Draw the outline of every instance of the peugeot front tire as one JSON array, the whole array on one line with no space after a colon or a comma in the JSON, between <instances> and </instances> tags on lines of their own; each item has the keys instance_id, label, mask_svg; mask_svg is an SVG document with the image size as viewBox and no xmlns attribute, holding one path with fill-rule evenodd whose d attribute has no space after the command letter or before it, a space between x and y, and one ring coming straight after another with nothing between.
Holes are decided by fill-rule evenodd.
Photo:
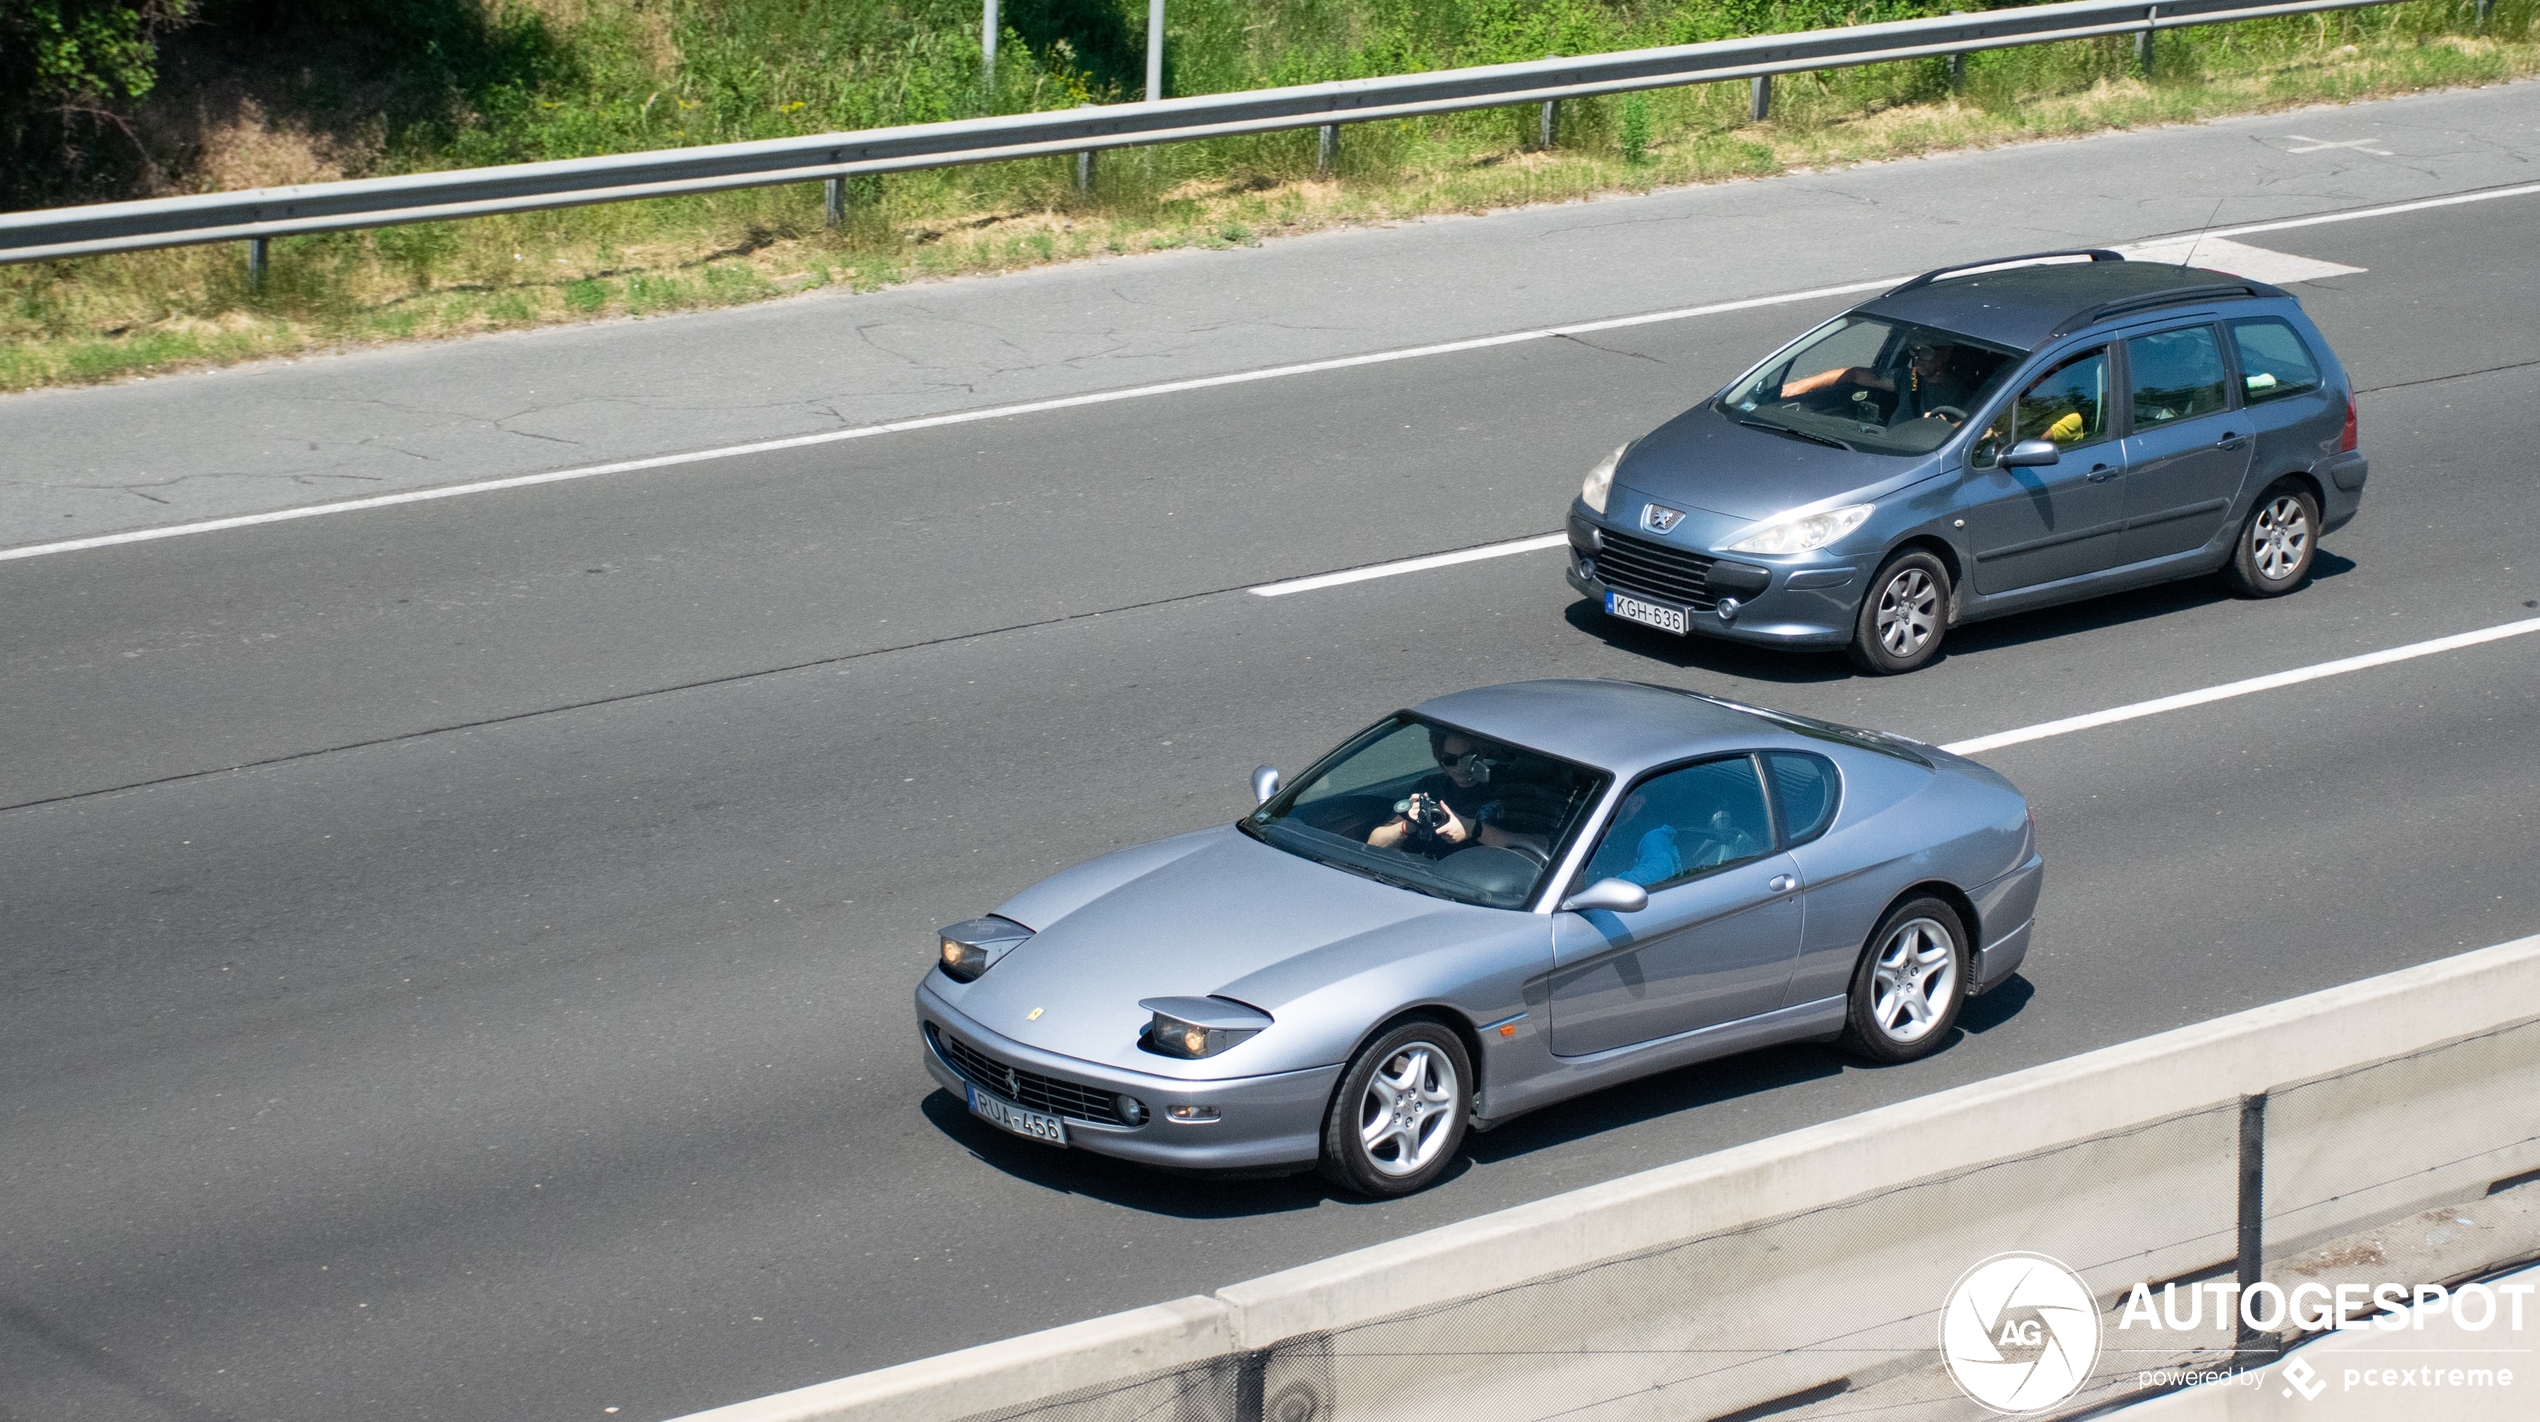
<instances>
[{"instance_id":1,"label":"peugeot front tire","mask_svg":"<svg viewBox=\"0 0 2540 1422\"><path fill-rule=\"evenodd\" d=\"M1936 658L1946 631L1953 596L1948 570L1938 557L1923 549L1908 549L1885 562L1872 579L1856 617L1856 629L1847 653L1860 670L1877 675L1893 675L1915 671Z\"/></svg>"}]
</instances>

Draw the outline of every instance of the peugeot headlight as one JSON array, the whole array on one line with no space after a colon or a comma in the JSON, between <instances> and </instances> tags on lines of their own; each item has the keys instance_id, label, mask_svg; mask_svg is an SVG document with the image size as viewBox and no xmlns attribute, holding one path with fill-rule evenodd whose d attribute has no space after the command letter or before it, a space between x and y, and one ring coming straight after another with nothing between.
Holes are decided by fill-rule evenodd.
<instances>
[{"instance_id":1,"label":"peugeot headlight","mask_svg":"<svg viewBox=\"0 0 2540 1422\"><path fill-rule=\"evenodd\" d=\"M961 982L974 981L1008 952L1033 936L1032 930L1007 920L990 917L966 921L939 930L939 965L947 976Z\"/></svg>"},{"instance_id":2,"label":"peugeot headlight","mask_svg":"<svg viewBox=\"0 0 2540 1422\"><path fill-rule=\"evenodd\" d=\"M1216 1055L1258 1034L1274 1021L1269 1014L1227 998L1153 998L1138 1003L1153 1016L1142 1043L1147 1049L1169 1056L1195 1060Z\"/></svg>"},{"instance_id":3,"label":"peugeot headlight","mask_svg":"<svg viewBox=\"0 0 2540 1422\"><path fill-rule=\"evenodd\" d=\"M1630 447L1628 442L1600 460L1587 475L1582 485L1581 500L1592 510L1600 514L1606 512L1613 478L1620 460Z\"/></svg>"},{"instance_id":4,"label":"peugeot headlight","mask_svg":"<svg viewBox=\"0 0 2540 1422\"><path fill-rule=\"evenodd\" d=\"M1767 555L1797 554L1824 548L1858 528L1876 508L1867 503L1799 516L1783 516L1754 525L1739 540L1726 546L1731 551Z\"/></svg>"}]
</instances>

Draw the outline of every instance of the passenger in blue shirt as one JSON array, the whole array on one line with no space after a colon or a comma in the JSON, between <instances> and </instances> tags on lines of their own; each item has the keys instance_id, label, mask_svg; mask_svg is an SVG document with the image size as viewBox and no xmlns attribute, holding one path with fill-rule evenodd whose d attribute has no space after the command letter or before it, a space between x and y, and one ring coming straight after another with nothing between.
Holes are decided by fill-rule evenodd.
<instances>
[{"instance_id":1,"label":"passenger in blue shirt","mask_svg":"<svg viewBox=\"0 0 2540 1422\"><path fill-rule=\"evenodd\" d=\"M1755 837L1738 827L1731 812L1725 808L1712 812L1704 831L1682 830L1664 823L1654 825L1638 837L1635 862L1617 876L1647 888L1671 881L1693 871L1743 860L1763 851ZM1647 796L1637 792L1628 797L1616 820L1619 825L1629 826L1646 806ZM1690 861L1685 854L1688 844L1691 849Z\"/></svg>"}]
</instances>

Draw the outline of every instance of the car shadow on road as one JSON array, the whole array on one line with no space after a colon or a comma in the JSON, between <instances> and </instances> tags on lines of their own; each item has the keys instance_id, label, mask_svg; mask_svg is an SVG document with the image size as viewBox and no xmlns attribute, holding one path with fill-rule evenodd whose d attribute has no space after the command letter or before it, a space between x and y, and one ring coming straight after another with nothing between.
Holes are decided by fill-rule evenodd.
<instances>
[{"instance_id":1,"label":"car shadow on road","mask_svg":"<svg viewBox=\"0 0 2540 1422\"><path fill-rule=\"evenodd\" d=\"M1952 631L1944 645L1941 659L2050 640L2158 618L2238 599L2216 575L2165 583L1973 624ZM2309 583L2330 580L2356 570L2357 563L2324 550L2316 553Z\"/></svg>"},{"instance_id":2,"label":"car shadow on road","mask_svg":"<svg viewBox=\"0 0 2540 1422\"><path fill-rule=\"evenodd\" d=\"M1707 673L1755 681L1800 684L1840 681L1855 674L1840 652L1790 652L1697 636L1680 637L1641 627L1607 615L1599 603L1581 597L1565 608L1564 619L1577 629L1602 640L1618 651L1668 664L1682 671Z\"/></svg>"},{"instance_id":3,"label":"car shadow on road","mask_svg":"<svg viewBox=\"0 0 2540 1422\"><path fill-rule=\"evenodd\" d=\"M1791 1044L1692 1065L1560 1103L1520 1118L1490 1133L1468 1138L1466 1152L1483 1164L1510 1158L1654 1119L1857 1071L1884 1071L1892 1068L1862 1061L1832 1042ZM1942 1055L2018 1015L2035 991L2025 978L2015 974L1990 992L1967 1003L1949 1039L1931 1055Z\"/></svg>"},{"instance_id":4,"label":"car shadow on road","mask_svg":"<svg viewBox=\"0 0 2540 1422\"><path fill-rule=\"evenodd\" d=\"M1618 650L1687 671L1795 685L1831 682L1860 675L1840 652L1782 651L1696 636L1680 638L1609 617L1595 601L1581 598L1565 608L1565 621ZM1951 630L1935 666L1953 659L2145 621L2236 599L2217 575L2171 582L1971 624ZM2353 561L2323 550L2316 554L2310 582L2341 577L2358 567Z\"/></svg>"},{"instance_id":5,"label":"car shadow on road","mask_svg":"<svg viewBox=\"0 0 2540 1422\"><path fill-rule=\"evenodd\" d=\"M936 1090L921 1103L921 1110L940 1132L985 1165L1043 1189L1097 1199L1122 1208L1186 1219L1242 1218L1313 1209L1327 1201L1361 1203L1355 1197L1336 1190L1310 1170L1299 1174L1258 1178L1196 1177L1171 1173L1075 1149L1057 1149L1013 1136L976 1118L950 1091Z\"/></svg>"}]
</instances>

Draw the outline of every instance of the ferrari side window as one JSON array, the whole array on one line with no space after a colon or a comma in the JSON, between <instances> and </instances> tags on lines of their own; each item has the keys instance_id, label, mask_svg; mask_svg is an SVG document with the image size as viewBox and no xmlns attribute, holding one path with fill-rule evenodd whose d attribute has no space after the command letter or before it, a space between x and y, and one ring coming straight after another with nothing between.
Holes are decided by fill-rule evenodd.
<instances>
[{"instance_id":1,"label":"ferrari side window","mask_svg":"<svg viewBox=\"0 0 2540 1422\"><path fill-rule=\"evenodd\" d=\"M1742 755L1661 773L1632 788L1584 873L1583 884L1616 876L1655 890L1764 855L1773 849L1772 828L1754 758Z\"/></svg>"},{"instance_id":2,"label":"ferrari side window","mask_svg":"<svg viewBox=\"0 0 2540 1422\"><path fill-rule=\"evenodd\" d=\"M1766 758L1770 764L1776 799L1789 845L1799 844L1821 834L1833 816L1837 795L1837 776L1832 764L1819 756L1792 752L1768 752Z\"/></svg>"}]
</instances>

